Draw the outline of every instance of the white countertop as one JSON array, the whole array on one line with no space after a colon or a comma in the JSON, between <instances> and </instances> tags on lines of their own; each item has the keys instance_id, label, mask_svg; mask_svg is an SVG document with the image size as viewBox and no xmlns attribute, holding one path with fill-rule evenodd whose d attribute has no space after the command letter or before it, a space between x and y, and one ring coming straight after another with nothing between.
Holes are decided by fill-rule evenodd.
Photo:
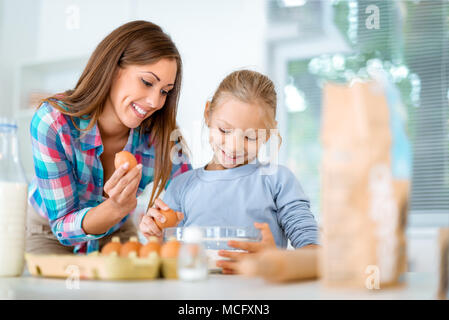
<instances>
[{"instance_id":1,"label":"white countertop","mask_svg":"<svg viewBox=\"0 0 449 320\"><path fill-rule=\"evenodd\" d=\"M402 287L375 290L333 289L324 287L320 281L306 281L284 284L270 283L258 278L247 278L237 275L231 275L211 274L209 279L201 282L185 282L178 280L170 280L162 279L143 281L103 281L83 280L79 281L79 289L74 288L70 289L67 288L65 279L38 278L25 274L21 277L0 278L0 299L139 299L202 300L252 299L261 300L318 299L436 299L437 280L436 273L406 273Z\"/></svg>"}]
</instances>

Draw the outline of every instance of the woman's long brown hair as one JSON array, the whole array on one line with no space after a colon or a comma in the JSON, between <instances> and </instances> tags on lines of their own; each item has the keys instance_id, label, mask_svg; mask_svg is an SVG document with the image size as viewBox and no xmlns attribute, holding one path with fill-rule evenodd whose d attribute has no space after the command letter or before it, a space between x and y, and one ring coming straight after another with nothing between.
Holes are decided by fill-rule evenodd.
<instances>
[{"instance_id":1,"label":"woman's long brown hair","mask_svg":"<svg viewBox=\"0 0 449 320\"><path fill-rule=\"evenodd\" d=\"M159 196L171 176L172 164L170 152L175 142L170 140L170 133L177 129L176 117L182 78L182 63L180 55L175 45L171 39L159 26L147 21L132 21L121 26L114 30L99 43L89 60L74 89L66 91L43 100L42 102L47 102L64 114L71 116L72 123L81 131L88 131L93 127L104 108L105 102L109 94L114 76L118 68L130 65L144 65L154 63L164 58L173 59L177 62L177 73L174 86L167 97L164 107L154 113L142 122L140 133L149 132L149 147L152 143L155 148L155 161L153 187L148 208L153 205L155 199ZM82 130L74 122L72 117L83 117L91 119L87 128ZM188 153L184 140L179 136L178 140L181 144L184 153ZM69 110L64 109L58 103L59 99Z\"/></svg>"}]
</instances>

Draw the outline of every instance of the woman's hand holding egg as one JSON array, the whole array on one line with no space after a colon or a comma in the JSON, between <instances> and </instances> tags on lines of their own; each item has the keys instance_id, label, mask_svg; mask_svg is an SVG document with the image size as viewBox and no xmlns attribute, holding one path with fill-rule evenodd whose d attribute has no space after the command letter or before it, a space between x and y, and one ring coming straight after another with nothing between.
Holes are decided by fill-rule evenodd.
<instances>
[{"instance_id":1,"label":"woman's hand holding egg","mask_svg":"<svg viewBox=\"0 0 449 320\"><path fill-rule=\"evenodd\" d=\"M137 205L137 200L136 196L138 188L142 175L142 165L138 163L132 154L126 151L123 151L116 154L115 163L116 169L109 180L104 184L104 191L109 197L106 201L110 201L117 210L120 216L125 216L134 210Z\"/></svg>"},{"instance_id":2,"label":"woman's hand holding egg","mask_svg":"<svg viewBox=\"0 0 449 320\"><path fill-rule=\"evenodd\" d=\"M275 241L268 224L266 223L259 223L255 222L254 225L257 229L261 230L262 240L258 242L238 241L230 240L228 243L229 246L240 250L244 250L247 252L237 252L226 250L221 250L217 253L221 256L231 260L221 260L217 261L217 266L222 268L222 272L228 274L233 274L238 272L238 261L249 256L260 252L267 249L275 249L276 247Z\"/></svg>"},{"instance_id":3,"label":"woman's hand holding egg","mask_svg":"<svg viewBox=\"0 0 449 320\"><path fill-rule=\"evenodd\" d=\"M174 211L167 206L162 200L156 198L155 202L155 206L153 208L149 208L146 214L142 218L139 227L140 231L148 238L152 236L162 237L162 228L174 227L180 223L184 217L183 213Z\"/></svg>"}]
</instances>

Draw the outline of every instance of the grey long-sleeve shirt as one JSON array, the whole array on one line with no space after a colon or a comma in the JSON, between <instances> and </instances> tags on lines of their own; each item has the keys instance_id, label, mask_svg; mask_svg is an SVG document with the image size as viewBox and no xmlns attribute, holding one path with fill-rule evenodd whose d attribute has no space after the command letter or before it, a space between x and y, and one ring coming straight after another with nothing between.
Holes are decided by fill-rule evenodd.
<instances>
[{"instance_id":1,"label":"grey long-sleeve shirt","mask_svg":"<svg viewBox=\"0 0 449 320\"><path fill-rule=\"evenodd\" d=\"M297 179L287 167L281 165L271 166L257 162L230 169L222 170L207 170L200 168L183 173L171 181L162 200L174 210L183 212L185 217L179 226L228 226L253 227L254 222L264 222L268 223L275 240L277 247L286 248L289 238L293 247L298 248L310 244L318 244L319 238L318 226L310 209L310 203Z\"/></svg>"}]
</instances>

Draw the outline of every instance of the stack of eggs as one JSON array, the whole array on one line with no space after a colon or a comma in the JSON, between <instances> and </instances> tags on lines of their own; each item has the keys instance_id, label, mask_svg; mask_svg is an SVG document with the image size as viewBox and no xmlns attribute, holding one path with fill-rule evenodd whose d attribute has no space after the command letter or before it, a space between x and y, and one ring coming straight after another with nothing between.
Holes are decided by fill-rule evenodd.
<instances>
[{"instance_id":1,"label":"stack of eggs","mask_svg":"<svg viewBox=\"0 0 449 320\"><path fill-rule=\"evenodd\" d=\"M113 256L123 258L134 258L141 259L150 258L154 255L160 256L162 261L162 275L166 278L177 278L177 259L181 243L174 238L170 239L162 245L157 237L150 237L147 244L143 245L138 241L137 237L131 237L126 243L121 244L119 237L113 237L111 241L104 246L101 251L101 256Z\"/></svg>"},{"instance_id":2,"label":"stack of eggs","mask_svg":"<svg viewBox=\"0 0 449 320\"><path fill-rule=\"evenodd\" d=\"M150 237L147 244L143 245L138 241L137 237L131 237L125 244L121 244L119 237L113 237L111 241L102 247L101 254L104 256L117 256L125 258L147 258L153 252L157 253L162 258L177 258L180 246L180 242L173 238L161 245L160 240L156 237Z\"/></svg>"}]
</instances>

